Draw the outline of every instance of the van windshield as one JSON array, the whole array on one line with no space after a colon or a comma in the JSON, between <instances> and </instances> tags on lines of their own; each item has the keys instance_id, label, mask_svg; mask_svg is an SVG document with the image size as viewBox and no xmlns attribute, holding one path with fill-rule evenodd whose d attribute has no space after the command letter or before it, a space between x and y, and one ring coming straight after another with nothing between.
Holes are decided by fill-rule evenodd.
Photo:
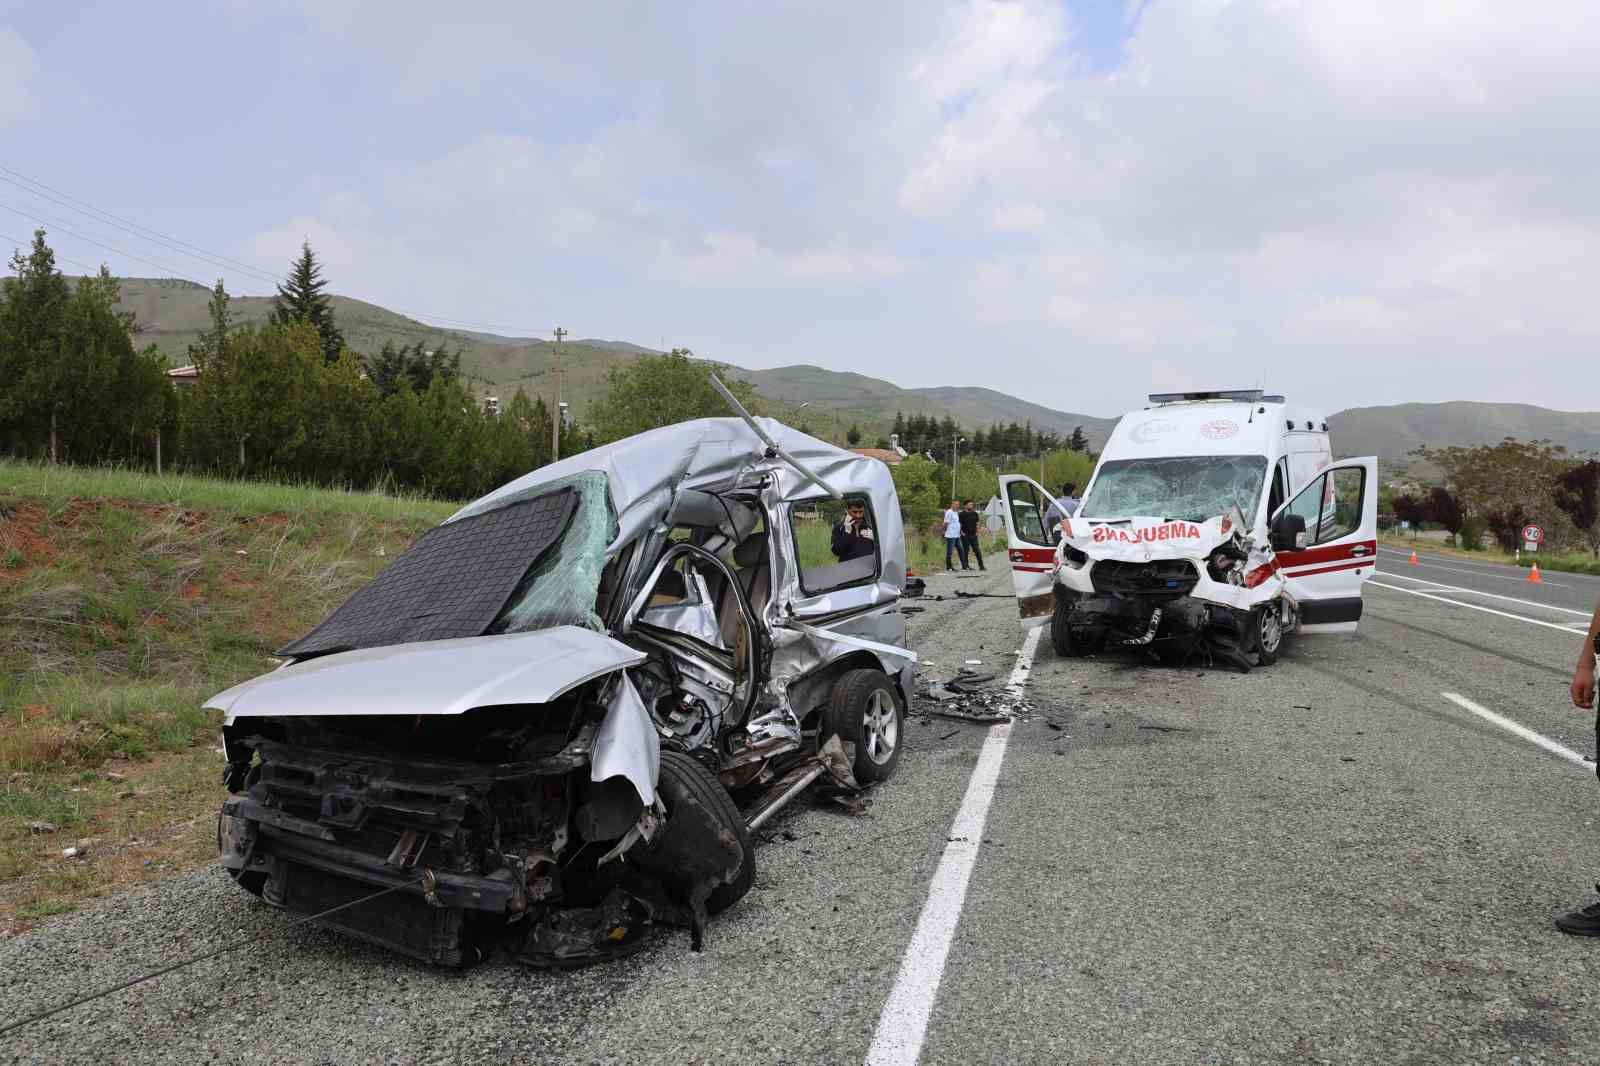
<instances>
[{"instance_id":1,"label":"van windshield","mask_svg":"<svg viewBox=\"0 0 1600 1066\"><path fill-rule=\"evenodd\" d=\"M1267 464L1265 456L1240 455L1144 458L1103 462L1088 496L1077 513L1084 518L1118 518L1146 516L1202 522L1223 513L1235 503L1248 521L1254 516L1264 483Z\"/></svg>"}]
</instances>

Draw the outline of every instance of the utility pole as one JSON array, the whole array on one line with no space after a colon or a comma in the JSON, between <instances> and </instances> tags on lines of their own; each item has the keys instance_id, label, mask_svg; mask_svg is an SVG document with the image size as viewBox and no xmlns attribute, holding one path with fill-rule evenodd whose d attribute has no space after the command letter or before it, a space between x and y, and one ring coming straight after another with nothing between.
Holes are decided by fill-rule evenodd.
<instances>
[{"instance_id":1,"label":"utility pole","mask_svg":"<svg viewBox=\"0 0 1600 1066\"><path fill-rule=\"evenodd\" d=\"M958 446L962 439L958 435L952 438L952 459L951 482L951 494L953 500L956 495L956 471L958 464Z\"/></svg>"},{"instance_id":2,"label":"utility pole","mask_svg":"<svg viewBox=\"0 0 1600 1066\"><path fill-rule=\"evenodd\" d=\"M559 459L560 436L562 415L561 392L561 343L567 331L557 326L554 332L556 339L554 354L554 402L552 406L552 463Z\"/></svg>"}]
</instances>

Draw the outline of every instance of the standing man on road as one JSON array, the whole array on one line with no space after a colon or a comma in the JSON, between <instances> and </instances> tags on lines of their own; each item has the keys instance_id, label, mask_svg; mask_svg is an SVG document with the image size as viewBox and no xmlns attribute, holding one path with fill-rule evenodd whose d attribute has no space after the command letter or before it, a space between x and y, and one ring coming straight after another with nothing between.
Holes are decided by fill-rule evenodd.
<instances>
[{"instance_id":1,"label":"standing man on road","mask_svg":"<svg viewBox=\"0 0 1600 1066\"><path fill-rule=\"evenodd\" d=\"M1597 637L1600 633L1600 607L1597 607L1581 649L1570 691L1574 705L1587 710L1594 705L1596 693L1596 667ZM1555 921L1558 928L1565 933L1582 936L1600 936L1600 901L1558 917ZM1597 739L1600 739L1600 716L1596 721ZM1600 883L1595 888L1600 892ZM1600 775L1600 764L1596 772Z\"/></svg>"},{"instance_id":2,"label":"standing man on road","mask_svg":"<svg viewBox=\"0 0 1600 1066\"><path fill-rule=\"evenodd\" d=\"M979 571L986 570L981 552L978 529L981 515L975 510L973 501L969 499L965 501L959 516L962 542L966 550L963 554L963 569L971 569L966 565L968 552L975 558Z\"/></svg>"},{"instance_id":3,"label":"standing man on road","mask_svg":"<svg viewBox=\"0 0 1600 1066\"><path fill-rule=\"evenodd\" d=\"M958 553L962 563L962 569L968 569L966 547L961 538L961 524L959 514L960 502L953 499L943 516L946 547L946 571L955 571L954 558Z\"/></svg>"}]
</instances>

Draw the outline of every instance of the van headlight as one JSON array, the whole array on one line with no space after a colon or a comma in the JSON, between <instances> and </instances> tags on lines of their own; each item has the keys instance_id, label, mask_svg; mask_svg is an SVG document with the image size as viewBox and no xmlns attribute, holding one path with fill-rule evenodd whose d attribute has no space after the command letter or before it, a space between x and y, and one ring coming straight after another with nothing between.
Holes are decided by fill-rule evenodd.
<instances>
[{"instance_id":1,"label":"van headlight","mask_svg":"<svg viewBox=\"0 0 1600 1066\"><path fill-rule=\"evenodd\" d=\"M1080 569L1088 562L1088 556L1082 551L1067 544L1062 551L1063 562L1068 566L1074 569Z\"/></svg>"}]
</instances>

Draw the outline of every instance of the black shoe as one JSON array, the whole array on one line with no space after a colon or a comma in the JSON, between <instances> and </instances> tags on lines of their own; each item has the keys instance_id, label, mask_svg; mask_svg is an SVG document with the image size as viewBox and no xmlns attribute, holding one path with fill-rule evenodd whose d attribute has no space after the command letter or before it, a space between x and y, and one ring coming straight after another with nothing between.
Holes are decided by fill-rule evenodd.
<instances>
[{"instance_id":1,"label":"black shoe","mask_svg":"<svg viewBox=\"0 0 1600 1066\"><path fill-rule=\"evenodd\" d=\"M964 566L960 569L965 572L970 571L971 568L967 566Z\"/></svg>"},{"instance_id":2,"label":"black shoe","mask_svg":"<svg viewBox=\"0 0 1600 1066\"><path fill-rule=\"evenodd\" d=\"M1594 937L1600 936L1600 901L1560 916L1555 919L1556 927L1569 935ZM1600 883L1596 887L1600 892Z\"/></svg>"}]
</instances>

